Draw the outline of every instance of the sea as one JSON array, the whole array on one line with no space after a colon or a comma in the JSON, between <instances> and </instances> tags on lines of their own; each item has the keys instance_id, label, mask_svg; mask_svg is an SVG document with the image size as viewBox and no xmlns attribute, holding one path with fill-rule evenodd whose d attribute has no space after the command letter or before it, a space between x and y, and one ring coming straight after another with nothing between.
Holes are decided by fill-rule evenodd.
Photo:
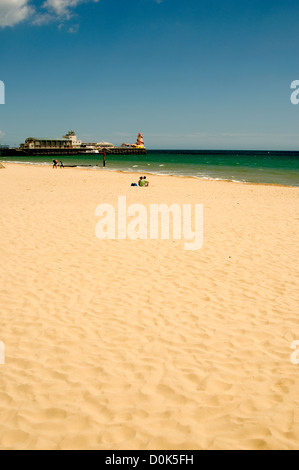
<instances>
[{"instance_id":1,"label":"sea","mask_svg":"<svg viewBox=\"0 0 299 470\"><path fill-rule=\"evenodd\" d=\"M299 152L259 151L218 151L174 150L148 150L146 155L106 155L106 170L114 171L135 172L139 175L149 174L187 176L200 179L215 180L226 180L243 183L275 184L289 186L299 186ZM1 162L8 162L47 165L51 165L53 159L62 160L66 167L86 167L92 169L103 170L101 155L60 156L50 157L0 157Z\"/></svg>"}]
</instances>

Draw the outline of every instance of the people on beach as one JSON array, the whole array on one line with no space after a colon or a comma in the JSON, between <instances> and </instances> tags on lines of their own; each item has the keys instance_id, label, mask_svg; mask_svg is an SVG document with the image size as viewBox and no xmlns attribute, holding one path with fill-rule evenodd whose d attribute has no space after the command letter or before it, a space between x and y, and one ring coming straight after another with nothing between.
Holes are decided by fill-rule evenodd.
<instances>
[{"instance_id":1,"label":"people on beach","mask_svg":"<svg viewBox=\"0 0 299 470\"><path fill-rule=\"evenodd\" d=\"M57 169L58 167L58 161L57 160L53 160L53 170L54 168Z\"/></svg>"},{"instance_id":2,"label":"people on beach","mask_svg":"<svg viewBox=\"0 0 299 470\"><path fill-rule=\"evenodd\" d=\"M64 168L64 165L62 161L60 161L60 168Z\"/></svg>"},{"instance_id":3,"label":"people on beach","mask_svg":"<svg viewBox=\"0 0 299 470\"><path fill-rule=\"evenodd\" d=\"M146 180L146 176L142 177L141 176L140 183L139 185L142 187L147 187L149 186L149 182Z\"/></svg>"},{"instance_id":4,"label":"people on beach","mask_svg":"<svg viewBox=\"0 0 299 470\"><path fill-rule=\"evenodd\" d=\"M131 186L147 187L149 186L149 182L146 180L146 176L140 176L138 181L138 185L137 183L132 183Z\"/></svg>"},{"instance_id":5,"label":"people on beach","mask_svg":"<svg viewBox=\"0 0 299 470\"><path fill-rule=\"evenodd\" d=\"M104 152L103 157L103 167L106 167L106 155Z\"/></svg>"}]
</instances>

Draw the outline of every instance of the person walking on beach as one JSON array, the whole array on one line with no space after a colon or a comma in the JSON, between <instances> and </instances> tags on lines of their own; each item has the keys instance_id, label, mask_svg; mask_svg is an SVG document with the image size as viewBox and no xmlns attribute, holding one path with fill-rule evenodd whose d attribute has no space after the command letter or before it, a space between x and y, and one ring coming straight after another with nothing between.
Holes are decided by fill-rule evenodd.
<instances>
[{"instance_id":1,"label":"person walking on beach","mask_svg":"<svg viewBox=\"0 0 299 470\"><path fill-rule=\"evenodd\" d=\"M64 165L62 161L60 161L60 168L64 168Z\"/></svg>"},{"instance_id":2,"label":"person walking on beach","mask_svg":"<svg viewBox=\"0 0 299 470\"><path fill-rule=\"evenodd\" d=\"M106 167L106 157L105 159L106 155L104 152L103 157L103 167Z\"/></svg>"},{"instance_id":3,"label":"person walking on beach","mask_svg":"<svg viewBox=\"0 0 299 470\"><path fill-rule=\"evenodd\" d=\"M57 160L53 160L53 169L57 169L58 167L58 161Z\"/></svg>"}]
</instances>

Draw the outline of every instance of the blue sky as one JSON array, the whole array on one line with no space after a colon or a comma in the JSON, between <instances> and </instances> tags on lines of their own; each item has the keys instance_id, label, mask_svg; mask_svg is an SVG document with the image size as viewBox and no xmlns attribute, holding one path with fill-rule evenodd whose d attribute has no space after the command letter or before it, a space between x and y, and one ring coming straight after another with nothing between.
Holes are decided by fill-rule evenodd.
<instances>
[{"instance_id":1,"label":"blue sky","mask_svg":"<svg viewBox=\"0 0 299 470\"><path fill-rule=\"evenodd\" d=\"M147 148L222 149L299 149L299 107L290 104L291 82L299 79L297 49L299 5L296 1L254 0L247 1L191 0L101 0L97 2L90 0L0 0L0 78L6 85L6 105L0 105L0 142L16 146L27 137L59 137L72 128L85 141L135 142L138 131L143 132Z\"/></svg>"}]
</instances>

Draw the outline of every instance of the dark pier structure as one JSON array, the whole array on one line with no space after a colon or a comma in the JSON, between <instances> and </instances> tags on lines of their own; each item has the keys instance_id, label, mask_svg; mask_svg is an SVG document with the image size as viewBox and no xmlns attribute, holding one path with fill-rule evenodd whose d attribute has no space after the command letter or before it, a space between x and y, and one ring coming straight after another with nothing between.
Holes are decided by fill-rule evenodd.
<instances>
[{"instance_id":1,"label":"dark pier structure","mask_svg":"<svg viewBox=\"0 0 299 470\"><path fill-rule=\"evenodd\" d=\"M0 156L7 157L13 156L16 157L49 156L53 157L87 155L146 155L146 149L143 140L143 135L139 133L136 144L132 145L123 143L120 147L115 147L113 144L103 141L99 143L85 143L78 139L74 131L70 131L61 139L37 138L31 137L27 138L23 144L21 144L19 148L9 148L6 146L0 146Z\"/></svg>"},{"instance_id":2,"label":"dark pier structure","mask_svg":"<svg viewBox=\"0 0 299 470\"><path fill-rule=\"evenodd\" d=\"M8 157L15 156L13 157L44 156L62 156L93 155L126 155L146 155L146 149L137 148L117 147L103 149L96 151L74 148L59 148L61 149L53 148L25 149L13 148L6 147L2 148L0 147L0 156L4 157Z\"/></svg>"}]
</instances>

